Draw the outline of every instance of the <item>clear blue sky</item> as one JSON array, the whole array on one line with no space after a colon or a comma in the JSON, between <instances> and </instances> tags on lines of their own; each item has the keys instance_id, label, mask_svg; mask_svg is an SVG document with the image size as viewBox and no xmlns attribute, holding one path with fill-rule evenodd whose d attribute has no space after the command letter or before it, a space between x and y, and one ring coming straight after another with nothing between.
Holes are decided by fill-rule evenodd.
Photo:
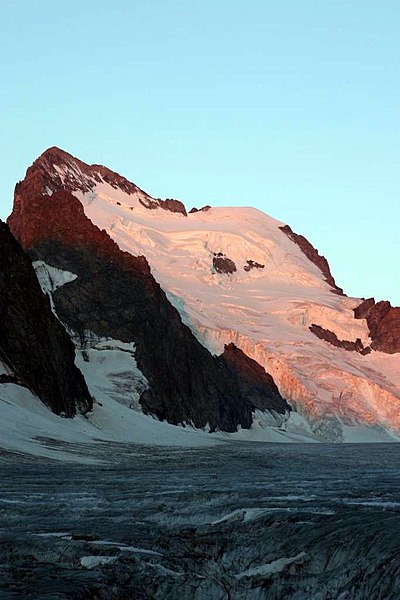
<instances>
[{"instance_id":1,"label":"clear blue sky","mask_svg":"<svg viewBox=\"0 0 400 600\"><path fill-rule=\"evenodd\" d=\"M336 280L350 295L371 296L400 304L399 262L400 180L400 2L396 0L280 0L200 0L121 0L109 1L95 0L0 0L1 127L0 132L0 217L5 218L11 210L14 183L23 177L26 169L44 149L55 144L85 161L107 164L157 197L177 197L188 205L253 205L290 224L294 230L307 236L328 259Z\"/></svg>"}]
</instances>

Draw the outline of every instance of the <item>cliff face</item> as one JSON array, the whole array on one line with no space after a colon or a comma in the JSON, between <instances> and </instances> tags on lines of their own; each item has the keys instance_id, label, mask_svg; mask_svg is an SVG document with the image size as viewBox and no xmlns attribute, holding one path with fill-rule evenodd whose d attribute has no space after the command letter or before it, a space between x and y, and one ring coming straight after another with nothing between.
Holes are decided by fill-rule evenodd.
<instances>
[{"instance_id":1,"label":"cliff face","mask_svg":"<svg viewBox=\"0 0 400 600\"><path fill-rule=\"evenodd\" d=\"M0 359L14 375L9 379L28 387L56 414L63 413L71 418L77 411L84 413L92 408L92 400L81 372L77 368L74 363L75 354L74 347L65 330L52 312L48 300L41 290L29 257L14 238L6 224L0 223Z\"/></svg>"},{"instance_id":2,"label":"cliff face","mask_svg":"<svg viewBox=\"0 0 400 600\"><path fill-rule=\"evenodd\" d=\"M224 350L221 356L221 361L226 364L235 379L240 390L243 396L251 406L260 410L273 409L280 414L282 406L280 393L271 375L265 371L263 367L254 360L249 357L233 343L226 344ZM289 405L286 409L290 410Z\"/></svg>"},{"instance_id":3,"label":"cliff face","mask_svg":"<svg viewBox=\"0 0 400 600\"><path fill-rule=\"evenodd\" d=\"M57 314L63 323L83 337L87 329L99 336L135 343L137 365L149 383L149 389L143 392L139 401L144 411L175 424L189 422L198 427L209 426L211 430L235 431L239 425L244 428L251 427L253 410L260 407L284 414L290 409L271 381L272 394L268 395L266 381L262 392L259 385L253 401L250 393L251 381L234 370L226 361L212 356L193 335L152 275L146 259L123 252L104 230L100 230L85 215L82 204L72 193L79 182L73 181L76 171L65 173L60 166L56 169L50 165L53 149L49 157L45 157L28 170L27 178L17 186L15 208L9 220L10 226L33 260L41 260L52 266L75 274L78 278L55 291L53 298ZM82 190L88 186L87 172L83 171L78 177ZM62 189L56 189L59 184L60 171L62 175Z\"/></svg>"},{"instance_id":4,"label":"cliff face","mask_svg":"<svg viewBox=\"0 0 400 600\"><path fill-rule=\"evenodd\" d=\"M363 302L354 310L355 318L359 319L365 318L369 328L370 336L372 340L371 347L376 350L387 353L392 354L400 352L400 307L392 307L389 301L381 301L376 304L374 298L369 298Z\"/></svg>"}]
</instances>

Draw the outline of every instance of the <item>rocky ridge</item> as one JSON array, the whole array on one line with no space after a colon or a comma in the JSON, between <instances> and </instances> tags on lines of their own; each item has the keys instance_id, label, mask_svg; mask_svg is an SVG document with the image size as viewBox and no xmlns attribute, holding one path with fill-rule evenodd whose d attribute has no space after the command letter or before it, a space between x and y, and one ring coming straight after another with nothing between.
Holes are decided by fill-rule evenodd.
<instances>
[{"instance_id":1,"label":"rocky ridge","mask_svg":"<svg viewBox=\"0 0 400 600\"><path fill-rule=\"evenodd\" d=\"M319 255L318 250L303 236L292 231L289 225L281 226L280 228L292 241L298 245L310 261L316 265L320 269L324 276L327 283L331 286L333 291L343 296L343 289L337 286L335 280L332 275L330 269L328 262L324 256Z\"/></svg>"},{"instance_id":2,"label":"rocky ridge","mask_svg":"<svg viewBox=\"0 0 400 600\"><path fill-rule=\"evenodd\" d=\"M354 341L347 340L343 340L339 339L335 333L324 328L316 324L312 324L309 328L311 332L315 334L318 337L337 347L342 348L348 351L352 351L359 352L362 356L371 353L371 347L369 346L364 347L364 346L360 338L358 338Z\"/></svg>"}]
</instances>

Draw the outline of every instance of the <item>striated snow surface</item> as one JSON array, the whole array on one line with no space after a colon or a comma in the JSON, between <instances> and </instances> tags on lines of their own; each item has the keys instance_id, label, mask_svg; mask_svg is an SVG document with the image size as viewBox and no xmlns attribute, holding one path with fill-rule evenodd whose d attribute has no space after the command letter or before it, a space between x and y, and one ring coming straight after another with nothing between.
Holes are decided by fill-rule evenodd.
<instances>
[{"instance_id":1,"label":"striated snow surface","mask_svg":"<svg viewBox=\"0 0 400 600\"><path fill-rule=\"evenodd\" d=\"M18 460L0 455L0 566L1 600L63 600L96 598L133 600L145 597L154 599L233 600L398 600L400 585L399 554L400 506L400 445L351 446L322 444L244 444L238 443L211 448L185 449L135 446L124 452L109 444L109 464L99 466L52 463L46 459Z\"/></svg>"}]
</instances>

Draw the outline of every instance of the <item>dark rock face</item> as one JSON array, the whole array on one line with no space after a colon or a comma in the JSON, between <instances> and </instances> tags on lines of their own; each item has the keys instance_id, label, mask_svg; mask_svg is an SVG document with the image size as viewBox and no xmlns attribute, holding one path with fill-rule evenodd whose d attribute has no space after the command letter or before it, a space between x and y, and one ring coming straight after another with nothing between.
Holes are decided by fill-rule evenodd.
<instances>
[{"instance_id":1,"label":"dark rock face","mask_svg":"<svg viewBox=\"0 0 400 600\"><path fill-rule=\"evenodd\" d=\"M373 297L363 301L359 306L354 309L354 315L356 319L366 318L366 316L371 308L375 305L375 301Z\"/></svg>"},{"instance_id":2,"label":"dark rock face","mask_svg":"<svg viewBox=\"0 0 400 600\"><path fill-rule=\"evenodd\" d=\"M347 340L340 340L335 333L320 326L313 323L309 328L309 330L321 339L322 339L337 347L343 348L348 351L353 351L358 352L363 355L369 354L371 352L371 348L369 346L365 347L364 346L360 338L357 338L355 342Z\"/></svg>"},{"instance_id":3,"label":"dark rock face","mask_svg":"<svg viewBox=\"0 0 400 600\"><path fill-rule=\"evenodd\" d=\"M0 358L14 373L9 382L23 384L33 392L56 414L64 413L71 418L77 411L85 413L92 407L92 400L81 372L77 368L74 363L75 354L74 347L63 327L51 311L48 300L41 290L29 257L14 238L6 224L0 223Z\"/></svg>"},{"instance_id":4,"label":"dark rock face","mask_svg":"<svg viewBox=\"0 0 400 600\"><path fill-rule=\"evenodd\" d=\"M237 271L235 263L230 259L226 257L223 253L219 252L220 253L214 253L213 266L216 272L220 274L231 274Z\"/></svg>"},{"instance_id":5,"label":"dark rock face","mask_svg":"<svg viewBox=\"0 0 400 600\"><path fill-rule=\"evenodd\" d=\"M232 375L237 380L237 384L243 396L250 404L253 409L272 409L279 413L291 410L290 405L283 401L278 389L271 375L258 363L249 357L232 343L225 345L224 353L221 356L221 360L226 364Z\"/></svg>"},{"instance_id":6,"label":"dark rock face","mask_svg":"<svg viewBox=\"0 0 400 600\"><path fill-rule=\"evenodd\" d=\"M184 204L178 200L170 199L163 200L159 199L154 199L150 197L146 197L145 199L140 198L139 201L144 207L152 210L160 208L176 213L180 213L187 217L187 213Z\"/></svg>"},{"instance_id":7,"label":"dark rock face","mask_svg":"<svg viewBox=\"0 0 400 600\"><path fill-rule=\"evenodd\" d=\"M139 202L143 206L148 209L153 210L157 209L159 206L159 201L149 197L147 198L148 197L144 198L139 198Z\"/></svg>"},{"instance_id":8,"label":"dark rock face","mask_svg":"<svg viewBox=\"0 0 400 600\"><path fill-rule=\"evenodd\" d=\"M234 374L223 359L213 357L197 340L181 320L180 316L151 274L145 257L135 257L121 250L105 231L98 228L85 215L81 203L70 193L64 190L54 192L52 196L43 195L25 198L24 191L25 182L19 186L20 203L10 219L10 223L33 259L42 260L51 265L76 274L77 279L58 289L53 297L58 316L69 327L82 336L86 328L98 335L135 343L137 365L149 382L150 388L141 395L140 402L144 411L174 424L191 422L197 427L210 426L211 430L235 431L239 425L246 429L251 426L254 406L242 393L249 388L249 381L241 382L240 374ZM281 397L280 402L281 412L285 412L287 404ZM272 404L275 410L279 402L275 395Z\"/></svg>"},{"instance_id":9,"label":"dark rock face","mask_svg":"<svg viewBox=\"0 0 400 600\"><path fill-rule=\"evenodd\" d=\"M182 215L187 216L187 214L186 209L184 205L181 201L174 199L166 199L164 200L159 200L160 204L160 207L171 212L184 214Z\"/></svg>"},{"instance_id":10,"label":"dark rock face","mask_svg":"<svg viewBox=\"0 0 400 600\"><path fill-rule=\"evenodd\" d=\"M246 272L248 272L255 268L256 269L261 269L265 268L265 265L252 260L247 260L246 263L247 264L243 267Z\"/></svg>"},{"instance_id":11,"label":"dark rock face","mask_svg":"<svg viewBox=\"0 0 400 600\"><path fill-rule=\"evenodd\" d=\"M389 301L381 301L376 304L374 298L369 298L361 303L354 311L354 316L358 319L365 318L368 324L370 336L372 340L371 347L376 350L391 354L400 352L400 307L392 307Z\"/></svg>"},{"instance_id":12,"label":"dark rock face","mask_svg":"<svg viewBox=\"0 0 400 600\"><path fill-rule=\"evenodd\" d=\"M19 377L15 375L7 374L0 374L0 384L3 384L12 383L29 389L26 383ZM4 354L4 363L7 360ZM1 354L1 349L0 351L0 356Z\"/></svg>"},{"instance_id":13,"label":"dark rock face","mask_svg":"<svg viewBox=\"0 0 400 600\"><path fill-rule=\"evenodd\" d=\"M331 273L329 265L325 257L318 254L318 252L307 239L303 236L293 232L289 225L281 226L280 228L293 242L297 244L310 261L318 267L324 275L327 282L333 289L334 292L340 295L344 295L342 289L337 286Z\"/></svg>"},{"instance_id":14,"label":"dark rock face","mask_svg":"<svg viewBox=\"0 0 400 600\"><path fill-rule=\"evenodd\" d=\"M209 205L205 205L199 209L195 207L192 208L189 212L189 214L191 214L199 212L206 212L210 210L211 208L211 206Z\"/></svg>"}]
</instances>

